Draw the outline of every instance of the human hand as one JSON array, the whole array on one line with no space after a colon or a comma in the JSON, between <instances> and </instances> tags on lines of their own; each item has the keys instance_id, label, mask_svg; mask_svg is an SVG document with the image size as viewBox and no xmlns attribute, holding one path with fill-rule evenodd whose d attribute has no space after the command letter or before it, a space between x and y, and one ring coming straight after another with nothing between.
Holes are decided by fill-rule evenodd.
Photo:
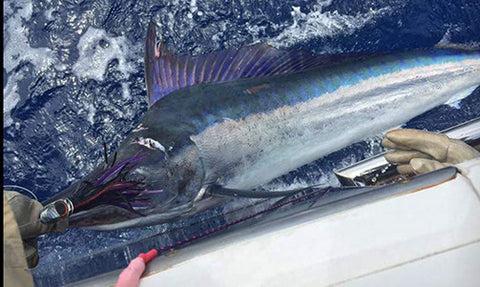
<instances>
[{"instance_id":1,"label":"human hand","mask_svg":"<svg viewBox=\"0 0 480 287\"><path fill-rule=\"evenodd\" d=\"M68 226L68 218L63 219L54 224L48 225L41 223L39 217L43 207L41 203L35 200L14 191L4 191L5 196L18 226L23 243L27 263L29 268L35 267L38 263L39 259L37 247L37 237L40 235L51 232L60 232L65 230Z\"/></svg>"},{"instance_id":2,"label":"human hand","mask_svg":"<svg viewBox=\"0 0 480 287\"><path fill-rule=\"evenodd\" d=\"M146 253L141 253L137 258L133 259L127 267L123 270L119 276L117 283L114 287L134 287L139 286L140 279L142 275L145 270L147 264L155 258L158 254L157 249L153 249Z\"/></svg>"},{"instance_id":3,"label":"human hand","mask_svg":"<svg viewBox=\"0 0 480 287\"><path fill-rule=\"evenodd\" d=\"M398 164L397 171L402 174L420 174L425 173L451 165L457 164L480 156L479 152L462 141L448 138L446 135L419 130L407 129L399 129L387 132L382 142L382 146L395 150L385 154L385 159L392 164Z\"/></svg>"}]
</instances>

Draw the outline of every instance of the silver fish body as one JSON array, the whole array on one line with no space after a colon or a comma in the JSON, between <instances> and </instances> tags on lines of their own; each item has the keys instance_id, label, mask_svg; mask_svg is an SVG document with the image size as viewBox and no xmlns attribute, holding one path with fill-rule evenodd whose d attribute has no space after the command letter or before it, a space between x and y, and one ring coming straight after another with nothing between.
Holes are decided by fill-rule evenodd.
<instances>
[{"instance_id":1,"label":"silver fish body","mask_svg":"<svg viewBox=\"0 0 480 287\"><path fill-rule=\"evenodd\" d=\"M87 183L78 183L55 198L67 197L82 211L70 217L72 224L82 226L99 225L97 229L111 229L160 223L197 212L216 205L225 199L208 194L208 186L215 185L231 189L249 190L346 146L401 124L433 107L443 104L456 95L467 95L480 84L480 53L442 50L425 50L404 53L361 57L329 64L316 69L287 74L196 85L174 91L154 103L144 116L138 128L131 132L118 149L116 159L107 166L100 167L87 178Z\"/></svg>"}]
</instances>

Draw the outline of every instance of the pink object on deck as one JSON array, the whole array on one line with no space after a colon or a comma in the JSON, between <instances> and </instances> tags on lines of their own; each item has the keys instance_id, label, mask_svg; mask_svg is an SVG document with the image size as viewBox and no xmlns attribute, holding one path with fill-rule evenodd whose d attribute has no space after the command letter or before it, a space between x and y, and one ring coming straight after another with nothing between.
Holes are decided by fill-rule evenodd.
<instances>
[{"instance_id":1,"label":"pink object on deck","mask_svg":"<svg viewBox=\"0 0 480 287\"><path fill-rule=\"evenodd\" d=\"M157 250L153 249L146 253L141 253L137 258L133 259L127 267L123 270L119 276L117 284L114 286L119 287L134 287L139 286L140 279L146 267L146 264L155 258L158 254Z\"/></svg>"},{"instance_id":2,"label":"pink object on deck","mask_svg":"<svg viewBox=\"0 0 480 287\"><path fill-rule=\"evenodd\" d=\"M141 253L138 257L142 258L143 259L145 264L149 263L154 258L158 255L158 253L156 249L153 249L148 252L144 254L145 253Z\"/></svg>"}]
</instances>

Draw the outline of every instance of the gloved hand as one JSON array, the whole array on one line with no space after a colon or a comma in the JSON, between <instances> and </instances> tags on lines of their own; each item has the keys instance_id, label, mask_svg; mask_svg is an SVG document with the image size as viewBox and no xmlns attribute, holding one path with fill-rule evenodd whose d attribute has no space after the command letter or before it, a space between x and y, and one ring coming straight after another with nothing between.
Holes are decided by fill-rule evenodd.
<instances>
[{"instance_id":1,"label":"gloved hand","mask_svg":"<svg viewBox=\"0 0 480 287\"><path fill-rule=\"evenodd\" d=\"M51 232L63 232L68 226L68 218L62 220L54 224L48 225L41 223L39 217L43 207L41 203L35 200L14 191L4 191L5 196L19 228L20 234L22 239L27 263L29 268L35 267L38 263L39 259L37 247L37 242L36 238L40 235Z\"/></svg>"},{"instance_id":2,"label":"gloved hand","mask_svg":"<svg viewBox=\"0 0 480 287\"><path fill-rule=\"evenodd\" d=\"M448 138L446 135L419 130L407 129L400 129L387 132L382 142L382 146L396 150L385 154L385 158L388 162L400 165L396 168L400 174L420 174L425 173L451 165L457 164L480 156L479 152L462 141Z\"/></svg>"}]
</instances>

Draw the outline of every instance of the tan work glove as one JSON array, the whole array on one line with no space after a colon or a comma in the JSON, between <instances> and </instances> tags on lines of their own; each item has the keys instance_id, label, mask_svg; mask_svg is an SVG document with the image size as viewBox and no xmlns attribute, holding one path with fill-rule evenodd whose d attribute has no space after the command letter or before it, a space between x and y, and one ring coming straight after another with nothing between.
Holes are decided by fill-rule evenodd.
<instances>
[{"instance_id":1,"label":"tan work glove","mask_svg":"<svg viewBox=\"0 0 480 287\"><path fill-rule=\"evenodd\" d=\"M5 196L19 228L21 238L22 238L26 259L29 268L35 267L38 263L39 259L37 247L37 236L51 232L63 232L68 226L68 219L64 219L52 225L46 225L40 222L39 216L43 208L42 203L14 191L4 191Z\"/></svg>"},{"instance_id":2,"label":"tan work glove","mask_svg":"<svg viewBox=\"0 0 480 287\"><path fill-rule=\"evenodd\" d=\"M392 164L398 164L397 171L402 174L420 174L425 173L451 165L457 164L480 156L479 152L462 141L448 138L446 135L419 130L407 129L399 129L387 132L382 142L382 146L396 150L385 154L385 159Z\"/></svg>"}]
</instances>

